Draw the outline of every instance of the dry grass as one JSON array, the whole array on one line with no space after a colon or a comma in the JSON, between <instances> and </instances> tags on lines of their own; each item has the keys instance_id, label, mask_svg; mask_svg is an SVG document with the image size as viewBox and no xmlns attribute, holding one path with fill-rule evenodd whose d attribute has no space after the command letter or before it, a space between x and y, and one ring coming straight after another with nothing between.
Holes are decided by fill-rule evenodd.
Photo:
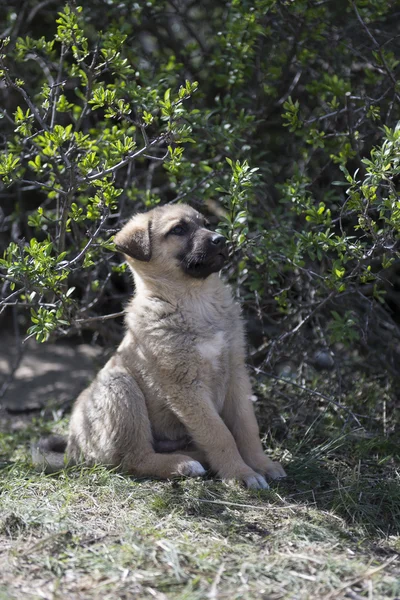
<instances>
[{"instance_id":1,"label":"dry grass","mask_svg":"<svg viewBox=\"0 0 400 600\"><path fill-rule=\"evenodd\" d=\"M0 438L1 487L0 500L0 599L156 599L160 600L319 599L394 599L400 597L400 478L398 470L398 444L389 431L382 435L381 423L375 414L368 428L361 427L336 407L327 406L297 391L293 396L289 385L274 386L273 395L283 397L279 418L272 413L260 415L269 446L276 448L274 456L284 461L290 477L267 492L249 492L236 485L228 485L211 480L137 481L103 469L71 469L55 476L45 476L34 472L29 462L28 444L31 437L55 428L65 428L66 422L36 421L13 428L4 425ZM353 410L351 399L340 399ZM375 397L371 392L371 407Z\"/></svg>"},{"instance_id":2,"label":"dry grass","mask_svg":"<svg viewBox=\"0 0 400 600\"><path fill-rule=\"evenodd\" d=\"M138 482L100 469L70 471L55 477L35 475L27 468L15 467L3 474L1 542L1 574L0 598L160 598L194 599L217 598L395 598L400 592L394 538L376 543L357 535L342 518L309 505L283 499L284 490L256 494L212 481Z\"/></svg>"}]
</instances>

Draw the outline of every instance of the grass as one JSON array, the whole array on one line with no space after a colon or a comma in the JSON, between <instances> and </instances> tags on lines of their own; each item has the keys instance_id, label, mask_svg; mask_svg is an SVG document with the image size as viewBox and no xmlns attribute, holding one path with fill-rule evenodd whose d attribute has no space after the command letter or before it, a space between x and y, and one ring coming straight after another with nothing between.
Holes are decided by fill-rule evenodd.
<instances>
[{"instance_id":1,"label":"grass","mask_svg":"<svg viewBox=\"0 0 400 600\"><path fill-rule=\"evenodd\" d=\"M30 466L28 449L30 438L54 429L65 429L66 421L55 423L48 420L24 421L19 424L3 421L0 439L0 599L156 599L160 600L265 599L394 599L400 597L400 477L398 469L399 444L390 429L393 416L387 404L385 408L385 433L370 396L362 410L368 415L368 429L350 419L334 406L328 406L296 390L292 397L289 385L280 383L262 393L285 396L279 412L259 415L268 446L275 447L273 456L284 461L289 477L266 492L249 492L234 484L230 485L212 480L139 481L99 467L91 469L72 468L52 477L37 473ZM354 411L351 394L343 401Z\"/></svg>"}]
</instances>

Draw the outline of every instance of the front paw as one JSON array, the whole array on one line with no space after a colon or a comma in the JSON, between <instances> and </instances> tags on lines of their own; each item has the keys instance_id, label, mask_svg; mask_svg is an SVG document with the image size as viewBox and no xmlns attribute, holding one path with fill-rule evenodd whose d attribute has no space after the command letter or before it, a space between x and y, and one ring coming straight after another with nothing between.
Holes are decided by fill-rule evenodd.
<instances>
[{"instance_id":1,"label":"front paw","mask_svg":"<svg viewBox=\"0 0 400 600\"><path fill-rule=\"evenodd\" d=\"M266 475L272 479L281 479L287 477L286 473L283 468L279 462L274 462L264 455L257 460L250 463L254 470L261 474Z\"/></svg>"},{"instance_id":2,"label":"front paw","mask_svg":"<svg viewBox=\"0 0 400 600\"><path fill-rule=\"evenodd\" d=\"M245 485L246 488L258 490L263 489L269 489L269 486L264 477L260 474L253 470L249 468L244 469L232 470L233 471L219 474L221 478L226 481L235 480Z\"/></svg>"},{"instance_id":3,"label":"front paw","mask_svg":"<svg viewBox=\"0 0 400 600\"><path fill-rule=\"evenodd\" d=\"M245 485L248 489L253 489L257 490L262 489L269 489L269 485L268 484L263 476L255 472L254 473L253 475L248 475L242 478L242 480Z\"/></svg>"}]
</instances>

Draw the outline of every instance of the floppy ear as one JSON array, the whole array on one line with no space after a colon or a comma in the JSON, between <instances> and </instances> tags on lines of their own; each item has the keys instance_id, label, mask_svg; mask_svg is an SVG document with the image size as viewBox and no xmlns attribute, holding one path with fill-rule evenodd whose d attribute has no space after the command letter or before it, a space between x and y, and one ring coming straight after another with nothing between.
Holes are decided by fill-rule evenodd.
<instances>
[{"instance_id":1,"label":"floppy ear","mask_svg":"<svg viewBox=\"0 0 400 600\"><path fill-rule=\"evenodd\" d=\"M134 259L142 261L149 262L151 258L151 220L144 214L140 214L133 217L115 237L114 242L117 250L129 256Z\"/></svg>"}]
</instances>

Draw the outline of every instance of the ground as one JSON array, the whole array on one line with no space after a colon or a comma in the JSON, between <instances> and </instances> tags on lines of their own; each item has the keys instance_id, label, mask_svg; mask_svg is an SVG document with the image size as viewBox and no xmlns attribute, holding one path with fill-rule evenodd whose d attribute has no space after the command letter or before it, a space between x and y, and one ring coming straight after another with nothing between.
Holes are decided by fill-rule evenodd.
<instances>
[{"instance_id":1,"label":"ground","mask_svg":"<svg viewBox=\"0 0 400 600\"><path fill-rule=\"evenodd\" d=\"M273 457L282 460L289 476L286 481L272 484L269 492L252 492L214 479L167 481L136 480L100 467L90 469L72 468L50 477L34 471L29 459L29 440L50 431L66 431L68 415L55 408L65 371L57 368L47 370L46 394L53 397L54 405L48 400L48 409L29 414L2 413L0 428L0 599L156 599L163 600L242 599L391 599L400 598L400 479L398 469L398 445L391 429L393 417L389 391L383 418L370 407L377 405L381 384L368 385L355 374L339 400L351 409L343 409L287 382L255 382L258 414L267 450ZM83 356L99 357L99 352L80 347L67 351L68 365L81 373L82 381L91 376L91 365ZM19 379L25 383L16 383L5 400L10 406L18 388L23 391L27 406L40 395L35 388L35 373L26 371L23 363ZM358 412L352 412L355 405L353 385L369 387L369 395L357 403ZM63 350L50 346L40 352L50 352L53 366L62 362ZM323 377L305 373L307 387L322 389Z\"/></svg>"}]
</instances>

